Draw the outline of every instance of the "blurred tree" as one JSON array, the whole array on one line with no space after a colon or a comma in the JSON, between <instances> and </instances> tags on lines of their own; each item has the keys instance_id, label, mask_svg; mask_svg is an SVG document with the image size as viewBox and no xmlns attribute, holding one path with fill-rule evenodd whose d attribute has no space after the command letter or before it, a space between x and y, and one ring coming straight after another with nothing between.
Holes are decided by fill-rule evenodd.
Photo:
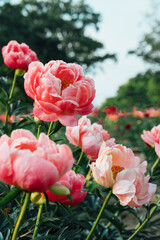
<instances>
[{"instance_id":1,"label":"blurred tree","mask_svg":"<svg viewBox=\"0 0 160 240\"><path fill-rule=\"evenodd\" d=\"M121 109L126 111L127 110L128 110L134 106L140 107L141 109L155 105L160 103L160 98L159 94L160 90L160 72L155 73L150 70L143 74L139 74L135 77L130 79L127 83L119 87L116 97L106 99L106 101L102 104L101 109L103 109L108 106L116 106Z\"/></svg>"},{"instance_id":2,"label":"blurred tree","mask_svg":"<svg viewBox=\"0 0 160 240\"><path fill-rule=\"evenodd\" d=\"M131 50L130 49L129 54L135 54L138 56L142 57L143 60L147 62L156 65L153 67L158 66L159 68L160 62L160 22L158 21L157 21L154 26L150 33L145 34L143 38L140 42L139 45L136 50Z\"/></svg>"},{"instance_id":3,"label":"blurred tree","mask_svg":"<svg viewBox=\"0 0 160 240\"><path fill-rule=\"evenodd\" d=\"M72 1L74 0L49 0L45 1L31 0L23 0L18 3L15 3L8 0L0 7L0 46L4 46L11 40L17 40L19 43L24 42L30 46L37 54L39 59L44 63L54 59L54 60L61 59L67 62L76 62L87 67L92 66L94 63L101 62L108 58L116 60L115 54L108 54L100 55L99 50L103 49L103 44L100 42L93 39L87 35L87 30L89 26L93 26L98 31L98 24L100 21L100 14L93 11L91 7L86 4L84 0Z\"/></svg>"}]
</instances>

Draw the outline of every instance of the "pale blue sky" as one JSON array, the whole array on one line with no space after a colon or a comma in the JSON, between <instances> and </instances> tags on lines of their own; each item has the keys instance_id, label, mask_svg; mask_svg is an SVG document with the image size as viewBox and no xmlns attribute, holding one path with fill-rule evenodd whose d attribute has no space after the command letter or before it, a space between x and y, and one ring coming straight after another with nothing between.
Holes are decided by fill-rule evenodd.
<instances>
[{"instance_id":1,"label":"pale blue sky","mask_svg":"<svg viewBox=\"0 0 160 240\"><path fill-rule=\"evenodd\" d=\"M155 0L89 0L85 1L97 12L101 13L102 17L102 21L99 26L100 26L100 31L96 33L93 29L89 29L86 33L90 35L104 43L106 50L111 53L113 52L117 53L118 57L118 63L116 64L111 61L106 61L102 64L103 70L96 68L94 73L88 74L95 80L97 93L94 102L95 105L99 105L108 97L115 96L119 86L127 82L129 78L134 77L137 73L142 72L146 70L148 66L139 58L135 56L127 55L128 50L135 49L138 45L139 41L142 39L143 33L149 31L150 27L149 22L146 15L152 13L152 5Z\"/></svg>"}]
</instances>

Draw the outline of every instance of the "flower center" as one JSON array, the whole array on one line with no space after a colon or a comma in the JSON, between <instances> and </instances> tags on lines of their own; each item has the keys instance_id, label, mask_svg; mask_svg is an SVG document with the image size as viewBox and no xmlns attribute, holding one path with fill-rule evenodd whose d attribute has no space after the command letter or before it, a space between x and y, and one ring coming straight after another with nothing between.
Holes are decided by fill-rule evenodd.
<instances>
[{"instance_id":1,"label":"flower center","mask_svg":"<svg viewBox=\"0 0 160 240\"><path fill-rule=\"evenodd\" d=\"M118 173L122 171L124 168L117 165L113 165L111 169L113 174L113 179L115 180Z\"/></svg>"},{"instance_id":2,"label":"flower center","mask_svg":"<svg viewBox=\"0 0 160 240\"><path fill-rule=\"evenodd\" d=\"M62 90L68 87L70 84L68 81L64 80L62 82Z\"/></svg>"}]
</instances>

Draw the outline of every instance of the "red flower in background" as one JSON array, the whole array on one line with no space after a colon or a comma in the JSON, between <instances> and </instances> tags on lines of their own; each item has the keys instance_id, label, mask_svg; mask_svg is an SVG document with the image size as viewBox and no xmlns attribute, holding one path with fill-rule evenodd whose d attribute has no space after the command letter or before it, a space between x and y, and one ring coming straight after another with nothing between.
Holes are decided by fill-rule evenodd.
<instances>
[{"instance_id":1,"label":"red flower in background","mask_svg":"<svg viewBox=\"0 0 160 240\"><path fill-rule=\"evenodd\" d=\"M5 64L10 68L14 69L18 69L27 71L28 70L28 66L31 62L35 61L39 61L38 60L36 53L29 48L29 46L24 43L20 44L16 41L12 40L7 45L2 48L2 53L4 61Z\"/></svg>"},{"instance_id":2,"label":"red flower in background","mask_svg":"<svg viewBox=\"0 0 160 240\"><path fill-rule=\"evenodd\" d=\"M108 115L118 114L117 113L117 108L114 106L109 106L111 107L107 107L102 111L104 112Z\"/></svg>"}]
</instances>

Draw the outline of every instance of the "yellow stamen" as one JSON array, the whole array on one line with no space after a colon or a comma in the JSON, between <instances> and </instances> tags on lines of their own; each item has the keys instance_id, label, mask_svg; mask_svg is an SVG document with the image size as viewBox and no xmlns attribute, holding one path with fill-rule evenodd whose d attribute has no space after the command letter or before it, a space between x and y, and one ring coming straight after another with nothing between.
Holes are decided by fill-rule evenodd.
<instances>
[{"instance_id":1,"label":"yellow stamen","mask_svg":"<svg viewBox=\"0 0 160 240\"><path fill-rule=\"evenodd\" d=\"M113 179L115 180L118 173L122 171L124 168L120 166L116 165L113 165L111 169L113 174Z\"/></svg>"}]
</instances>

